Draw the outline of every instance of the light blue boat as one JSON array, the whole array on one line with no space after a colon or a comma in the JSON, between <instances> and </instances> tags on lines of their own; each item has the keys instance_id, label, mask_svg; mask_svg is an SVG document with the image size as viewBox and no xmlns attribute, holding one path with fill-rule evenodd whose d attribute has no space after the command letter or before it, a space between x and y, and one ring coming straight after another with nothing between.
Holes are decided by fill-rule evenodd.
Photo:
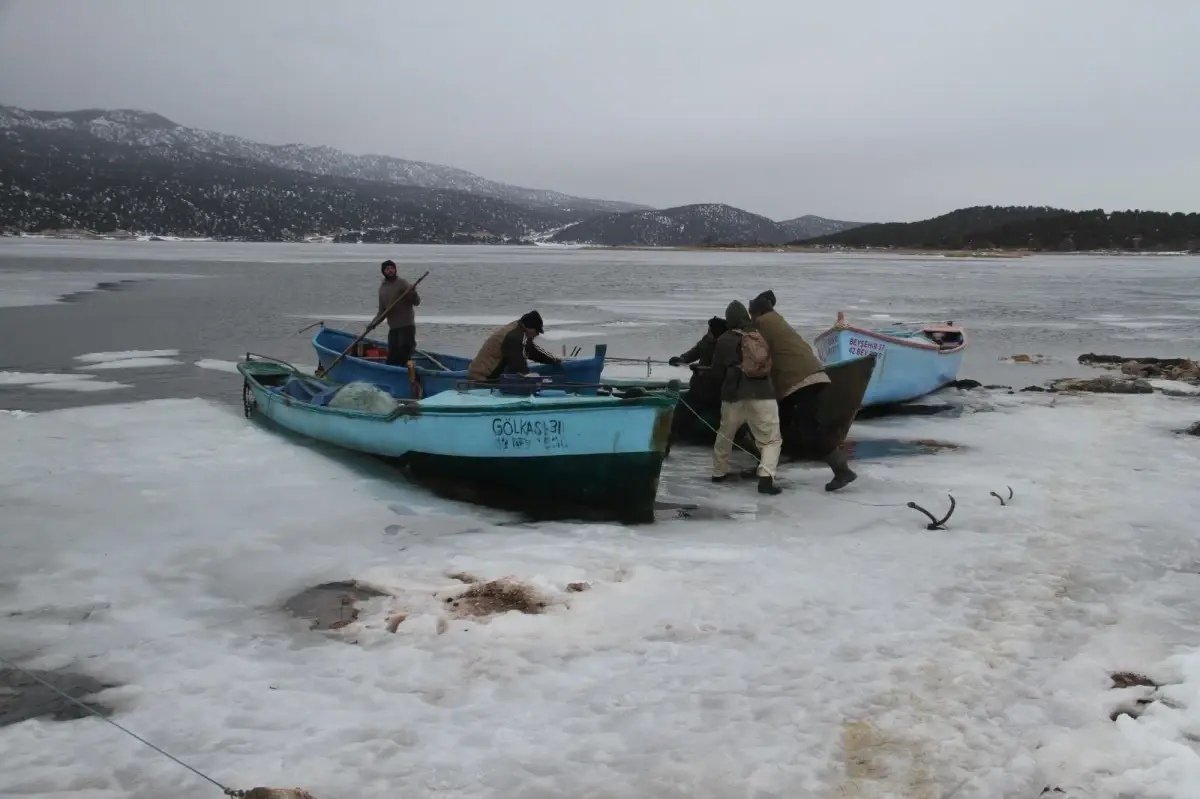
<instances>
[{"instance_id":1,"label":"light blue boat","mask_svg":"<svg viewBox=\"0 0 1200 799\"><path fill-rule=\"evenodd\" d=\"M419 400L394 398L361 383L342 385L308 376L283 363L248 354L237 367L244 379L243 399L247 418L256 413L295 433L351 450L397 461L409 476L457 499L530 511L546 516L569 515L637 521L651 521L661 468L669 449L670 430L678 396L677 382L672 391L649 393L637 388L623 394L584 396L541 387L526 380L496 388L447 391Z\"/></svg>"},{"instance_id":2,"label":"light blue boat","mask_svg":"<svg viewBox=\"0 0 1200 799\"><path fill-rule=\"evenodd\" d=\"M446 391L452 391L467 381L467 370L471 359L448 354L417 352L412 358L414 370L412 375L406 367L386 365L387 343L364 338L354 351L337 360L356 339L358 335L322 326L315 335L312 342L322 371L337 362L326 376L338 383L366 382L384 386L397 398L415 398L414 382L419 385L419 397L431 397ZM550 378L546 386L553 388L569 388L574 393L595 396L604 365L608 345L599 344L592 358L567 359L559 366L530 363L531 372Z\"/></svg>"},{"instance_id":3,"label":"light blue boat","mask_svg":"<svg viewBox=\"0 0 1200 799\"><path fill-rule=\"evenodd\" d=\"M839 312L837 321L833 327L817 336L814 349L823 363L832 364L866 356L875 356L876 364L862 402L862 407L890 405L914 400L937 390L956 380L967 344L966 330L951 323L929 326L916 330L885 329L869 330L847 324L843 313Z\"/></svg>"}]
</instances>

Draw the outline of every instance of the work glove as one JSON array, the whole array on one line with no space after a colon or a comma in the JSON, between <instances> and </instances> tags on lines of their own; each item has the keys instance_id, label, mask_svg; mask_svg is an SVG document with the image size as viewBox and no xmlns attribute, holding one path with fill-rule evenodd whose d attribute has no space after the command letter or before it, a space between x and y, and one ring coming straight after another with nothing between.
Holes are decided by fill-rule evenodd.
<instances>
[{"instance_id":1,"label":"work glove","mask_svg":"<svg viewBox=\"0 0 1200 799\"><path fill-rule=\"evenodd\" d=\"M680 366L683 362L681 358L677 356L673 356L668 360L668 364L674 367Z\"/></svg>"}]
</instances>

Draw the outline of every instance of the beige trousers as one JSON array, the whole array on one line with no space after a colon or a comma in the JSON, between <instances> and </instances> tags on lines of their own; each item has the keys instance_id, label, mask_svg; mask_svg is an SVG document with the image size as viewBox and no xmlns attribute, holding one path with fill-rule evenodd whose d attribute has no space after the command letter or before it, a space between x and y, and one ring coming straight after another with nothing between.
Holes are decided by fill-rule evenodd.
<instances>
[{"instance_id":1,"label":"beige trousers","mask_svg":"<svg viewBox=\"0 0 1200 799\"><path fill-rule=\"evenodd\" d=\"M734 437L743 423L747 424L760 451L761 458L757 472L760 477L775 477L780 455L782 440L777 401L773 399L759 400L743 400L731 403L723 401L721 408L720 430L713 448L712 475L719 477L728 473Z\"/></svg>"}]
</instances>

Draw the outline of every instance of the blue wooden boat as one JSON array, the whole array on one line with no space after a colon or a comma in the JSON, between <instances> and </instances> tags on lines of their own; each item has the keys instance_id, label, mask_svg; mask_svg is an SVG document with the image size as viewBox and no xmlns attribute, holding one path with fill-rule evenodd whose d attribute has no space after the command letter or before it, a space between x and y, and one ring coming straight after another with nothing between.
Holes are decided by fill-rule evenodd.
<instances>
[{"instance_id":1,"label":"blue wooden boat","mask_svg":"<svg viewBox=\"0 0 1200 799\"><path fill-rule=\"evenodd\" d=\"M863 407L890 405L910 401L942 388L956 379L967 344L965 329L948 322L944 325L933 325L914 330L888 329L869 330L848 324L843 313L839 312L835 325L815 338L815 350L823 363L832 364L865 356L873 356L877 362L862 402Z\"/></svg>"},{"instance_id":2,"label":"blue wooden boat","mask_svg":"<svg viewBox=\"0 0 1200 799\"><path fill-rule=\"evenodd\" d=\"M440 353L414 353L412 374L406 367L386 365L387 343L365 337L353 351L337 362L326 376L338 383L366 382L388 387L393 396L403 399L429 397L454 389L466 380L470 358ZM561 366L530 363L531 372L549 378L548 388L571 388L572 392L587 395L596 395L608 345L599 344L592 358L566 359ZM321 369L328 369L357 338L355 334L322 326L315 335L312 341Z\"/></svg>"},{"instance_id":3,"label":"blue wooden boat","mask_svg":"<svg viewBox=\"0 0 1200 799\"><path fill-rule=\"evenodd\" d=\"M247 418L256 413L295 433L347 449L396 461L409 477L453 498L533 512L544 517L566 516L651 521L662 463L668 453L670 431L679 391L648 394L644 390L588 396L543 387L535 381L503 378L497 387L444 391L419 400L389 397L384 386L365 394L377 404L368 410L346 407L338 392L363 391L361 383L343 385L309 376L286 364L250 354L237 366L244 379L243 397Z\"/></svg>"}]
</instances>

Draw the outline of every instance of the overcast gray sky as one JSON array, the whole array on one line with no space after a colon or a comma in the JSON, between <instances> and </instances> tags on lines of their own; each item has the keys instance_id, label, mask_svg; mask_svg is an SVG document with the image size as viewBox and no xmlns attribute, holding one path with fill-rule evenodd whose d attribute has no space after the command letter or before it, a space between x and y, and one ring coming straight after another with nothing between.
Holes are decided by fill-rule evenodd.
<instances>
[{"instance_id":1,"label":"overcast gray sky","mask_svg":"<svg viewBox=\"0 0 1200 799\"><path fill-rule=\"evenodd\" d=\"M1046 204L1069 207L1200 211L1200 0L826 0L340 0L0 0L0 103L43 109L129 107L160 112L177 122L274 143L300 142L448 164L505 182L662 206L723 201L777 219L808 213L864 221L919 219L972 204Z\"/></svg>"}]
</instances>

